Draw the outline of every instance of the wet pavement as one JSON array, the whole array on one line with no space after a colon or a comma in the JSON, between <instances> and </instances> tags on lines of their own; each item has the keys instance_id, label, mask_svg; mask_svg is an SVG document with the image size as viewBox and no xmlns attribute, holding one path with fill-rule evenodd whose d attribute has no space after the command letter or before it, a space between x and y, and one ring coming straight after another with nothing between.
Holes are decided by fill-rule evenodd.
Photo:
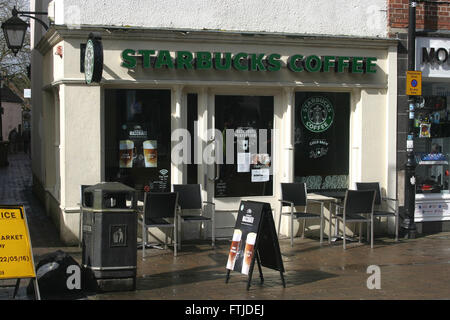
<instances>
[{"instance_id":1,"label":"wet pavement","mask_svg":"<svg viewBox=\"0 0 450 320\"><path fill-rule=\"evenodd\" d=\"M102 293L86 296L86 300L268 300L431 300L450 300L450 232L422 235L416 239L395 241L390 237L376 237L373 250L367 243L351 243L344 252L341 242L320 246L318 239L306 239L296 238L292 248L288 239L280 239L282 257L285 270L286 288L283 288L279 272L263 267L264 283L261 284L256 265L250 290L246 291L247 277L232 271L229 283L225 283L226 273L226 265L230 244L228 240L219 241L213 250L208 242L184 242L183 247L178 256L174 258L172 250L146 249L147 258L142 261L141 250L138 250L137 279L137 287L135 291ZM41 205L31 193L31 175L29 159L23 153L9 157L10 167L0 169L0 203L13 204L23 204L27 210L34 255L37 256L58 250L63 250L81 263L81 250L77 247L64 247L58 238L56 230L52 222L46 215ZM13 289L0 288L0 300L11 299ZM370 289L374 284L373 265L380 273L380 288ZM24 292L28 281L23 281L17 299L22 300L29 299Z\"/></svg>"}]
</instances>

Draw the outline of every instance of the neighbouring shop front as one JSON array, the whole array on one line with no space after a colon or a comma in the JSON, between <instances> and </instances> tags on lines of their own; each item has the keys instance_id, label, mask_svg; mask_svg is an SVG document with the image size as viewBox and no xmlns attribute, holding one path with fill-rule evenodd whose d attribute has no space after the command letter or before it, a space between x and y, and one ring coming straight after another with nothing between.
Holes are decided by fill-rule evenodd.
<instances>
[{"instance_id":1,"label":"neighbouring shop front","mask_svg":"<svg viewBox=\"0 0 450 320\"><path fill-rule=\"evenodd\" d=\"M449 164L450 142L450 61L449 53L450 43L450 38L428 37L416 37L416 70L422 71L423 82L422 87L422 95L417 103L415 123L416 136L414 143L414 150L416 154L416 200L415 221L421 224L423 231L431 230L438 223L439 230L443 226L442 222L450 220Z\"/></svg>"},{"instance_id":2,"label":"neighbouring shop front","mask_svg":"<svg viewBox=\"0 0 450 320\"><path fill-rule=\"evenodd\" d=\"M358 181L378 181L386 195L396 196L396 96L397 44L394 40L271 35L210 32L188 32L116 28L68 30L58 26L48 32L37 47L43 57L42 129L43 165L50 170L37 180L43 186L49 206L61 223L65 241L74 241L78 232L78 221L80 186L106 181L120 181L141 191L169 191L172 184L201 183L204 200L216 202L217 237L231 237L239 203L243 200L255 200L270 203L277 217L281 182L306 182L308 189L317 192L353 188ZM86 85L80 65L81 49L91 31L101 32L104 58L103 78L99 84ZM58 47L62 47L63 57L54 54Z\"/></svg>"}]
</instances>

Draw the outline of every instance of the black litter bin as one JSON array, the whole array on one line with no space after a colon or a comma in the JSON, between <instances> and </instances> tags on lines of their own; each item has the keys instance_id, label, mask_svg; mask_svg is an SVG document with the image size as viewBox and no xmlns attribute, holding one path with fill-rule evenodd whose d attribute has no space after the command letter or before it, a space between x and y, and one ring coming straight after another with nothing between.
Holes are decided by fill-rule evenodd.
<instances>
[{"instance_id":1,"label":"black litter bin","mask_svg":"<svg viewBox=\"0 0 450 320\"><path fill-rule=\"evenodd\" d=\"M82 200L83 213L82 224L83 239L82 244L82 264L97 281L97 289L101 291L122 291L135 290L136 286L137 252L137 219L135 189L129 187L120 183L112 182L105 182L84 189Z\"/></svg>"}]
</instances>

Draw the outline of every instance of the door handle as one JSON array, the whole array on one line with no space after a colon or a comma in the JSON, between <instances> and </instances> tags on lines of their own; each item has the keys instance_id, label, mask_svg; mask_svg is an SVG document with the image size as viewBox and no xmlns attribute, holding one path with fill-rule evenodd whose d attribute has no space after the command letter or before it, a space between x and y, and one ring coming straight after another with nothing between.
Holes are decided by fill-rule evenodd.
<instances>
[{"instance_id":1,"label":"door handle","mask_svg":"<svg viewBox=\"0 0 450 320\"><path fill-rule=\"evenodd\" d=\"M214 177L212 178L208 178L209 181L218 181L220 178L220 164L218 163L217 162L215 166L215 170ZM214 144L216 140L215 136L211 136L208 141L209 144Z\"/></svg>"},{"instance_id":2,"label":"door handle","mask_svg":"<svg viewBox=\"0 0 450 320\"><path fill-rule=\"evenodd\" d=\"M217 163L215 166L215 171L214 176L213 178L209 178L209 181L218 181L220 178L220 164Z\"/></svg>"}]
</instances>

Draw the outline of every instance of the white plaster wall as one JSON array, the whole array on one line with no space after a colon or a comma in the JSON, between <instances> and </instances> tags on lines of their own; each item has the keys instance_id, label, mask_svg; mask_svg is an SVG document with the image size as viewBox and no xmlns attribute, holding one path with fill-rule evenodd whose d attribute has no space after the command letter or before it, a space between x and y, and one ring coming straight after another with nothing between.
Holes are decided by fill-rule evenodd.
<instances>
[{"instance_id":1,"label":"white plaster wall","mask_svg":"<svg viewBox=\"0 0 450 320\"><path fill-rule=\"evenodd\" d=\"M101 134L101 86L60 85L60 138L60 174L61 192L60 205L62 221L59 234L65 243L76 244L79 232L79 219L80 185L91 185L100 182L102 170L101 165L102 159Z\"/></svg>"},{"instance_id":2,"label":"white plaster wall","mask_svg":"<svg viewBox=\"0 0 450 320\"><path fill-rule=\"evenodd\" d=\"M386 123L386 112L387 108L386 101L386 93L378 90L362 90L361 96L362 104L362 110L361 136L362 140L361 151L361 181L372 182L380 182L381 187L385 187L387 182L386 169L386 136L387 132Z\"/></svg>"},{"instance_id":3,"label":"white plaster wall","mask_svg":"<svg viewBox=\"0 0 450 320\"><path fill-rule=\"evenodd\" d=\"M97 25L128 26L154 28L160 28L233 31L289 33L381 37L387 37L386 0L319 0L275 0L268 2L257 0L141 0L55 0L55 24L76 26L80 25Z\"/></svg>"},{"instance_id":4,"label":"white plaster wall","mask_svg":"<svg viewBox=\"0 0 450 320\"><path fill-rule=\"evenodd\" d=\"M45 156L43 152L44 145L43 108L42 104L43 98L42 85L43 87L43 78L47 73L52 73L52 69L46 69L45 74L43 71L43 57L35 48L45 31L43 27L32 19L30 19L30 40L31 54L32 76L31 82L32 94L32 129L31 142L32 164L32 170L34 177L39 181L33 181L34 185L45 183ZM30 0L30 11L46 11L49 0ZM45 21L45 17L42 17Z\"/></svg>"}]
</instances>

